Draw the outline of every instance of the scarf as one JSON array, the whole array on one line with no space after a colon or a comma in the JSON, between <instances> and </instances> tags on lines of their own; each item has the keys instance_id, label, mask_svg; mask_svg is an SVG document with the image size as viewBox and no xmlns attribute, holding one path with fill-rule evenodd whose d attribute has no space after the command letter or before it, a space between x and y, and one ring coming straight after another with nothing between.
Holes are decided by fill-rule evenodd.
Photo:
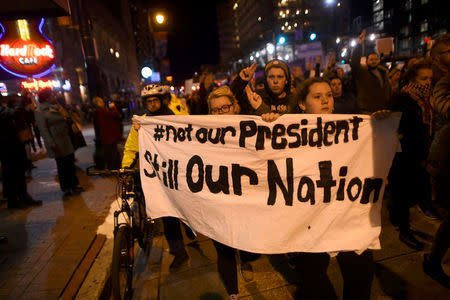
<instances>
[{"instance_id":1,"label":"scarf","mask_svg":"<svg viewBox=\"0 0 450 300\"><path fill-rule=\"evenodd\" d=\"M431 84L424 84L426 85L410 82L403 87L401 91L408 94L411 98L415 100L421 109L422 111L422 120L424 124L430 125L432 117L431 94Z\"/></svg>"}]
</instances>

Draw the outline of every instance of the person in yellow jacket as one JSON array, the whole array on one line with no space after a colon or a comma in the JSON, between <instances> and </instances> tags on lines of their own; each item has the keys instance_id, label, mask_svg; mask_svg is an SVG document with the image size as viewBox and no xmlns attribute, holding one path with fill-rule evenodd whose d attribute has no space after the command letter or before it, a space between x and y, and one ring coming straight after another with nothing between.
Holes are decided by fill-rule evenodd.
<instances>
[{"instance_id":1,"label":"person in yellow jacket","mask_svg":"<svg viewBox=\"0 0 450 300\"><path fill-rule=\"evenodd\" d=\"M168 107L168 103L171 99L170 88L168 86L152 84L144 87L141 92L141 96L144 103L145 111L143 116L174 115L174 114ZM188 261L188 255L184 247L183 237L181 231L179 219L172 217L164 217L163 219L164 233L169 245L170 253L175 256L173 261L170 266L170 270L175 270L179 268ZM139 124L133 121L133 126L130 131L125 145L124 154L122 161L122 168L132 168L136 164L139 150L138 137ZM192 232L187 232L188 236L192 236L188 233Z\"/></svg>"},{"instance_id":2,"label":"person in yellow jacket","mask_svg":"<svg viewBox=\"0 0 450 300\"><path fill-rule=\"evenodd\" d=\"M141 94L145 105L145 109L144 116L169 115L190 115L180 99L170 92L169 86L159 85L147 85L143 90ZM136 156L139 150L138 143L138 133L136 128L140 124L133 122L133 126L131 129L125 145L124 154L122 162L122 167L128 167L133 165L137 161ZM153 101L147 102L147 100L152 93L157 93L157 89L159 92L158 96L162 101L158 102Z\"/></svg>"},{"instance_id":3,"label":"person in yellow jacket","mask_svg":"<svg viewBox=\"0 0 450 300\"><path fill-rule=\"evenodd\" d=\"M180 98L173 94L170 94L171 97L168 106L171 111L176 115L189 115L189 113L186 107L183 103Z\"/></svg>"}]
</instances>

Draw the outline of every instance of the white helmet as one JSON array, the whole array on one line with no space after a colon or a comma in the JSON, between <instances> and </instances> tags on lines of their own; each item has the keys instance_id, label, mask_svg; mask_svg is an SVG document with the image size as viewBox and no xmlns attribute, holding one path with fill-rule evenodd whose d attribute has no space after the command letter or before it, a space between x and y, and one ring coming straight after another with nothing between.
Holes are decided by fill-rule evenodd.
<instances>
[{"instance_id":1,"label":"white helmet","mask_svg":"<svg viewBox=\"0 0 450 300\"><path fill-rule=\"evenodd\" d=\"M170 87L166 85L154 84L151 84L144 86L141 92L141 97L145 98L153 96L156 97L163 97L170 93Z\"/></svg>"}]
</instances>

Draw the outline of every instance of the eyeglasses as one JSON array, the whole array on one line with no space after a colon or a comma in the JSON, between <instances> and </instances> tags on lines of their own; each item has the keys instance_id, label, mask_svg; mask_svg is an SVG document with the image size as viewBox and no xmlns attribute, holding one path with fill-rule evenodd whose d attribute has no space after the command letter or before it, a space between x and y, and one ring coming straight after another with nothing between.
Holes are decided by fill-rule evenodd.
<instances>
[{"instance_id":1,"label":"eyeglasses","mask_svg":"<svg viewBox=\"0 0 450 300\"><path fill-rule=\"evenodd\" d=\"M160 100L156 98L154 99L150 99L146 100L146 104L156 104L160 102Z\"/></svg>"},{"instance_id":2,"label":"eyeglasses","mask_svg":"<svg viewBox=\"0 0 450 300\"><path fill-rule=\"evenodd\" d=\"M227 104L229 105L224 105L218 108L214 108L210 109L210 113L212 114L225 113L229 112L231 107L234 105L232 104Z\"/></svg>"}]
</instances>

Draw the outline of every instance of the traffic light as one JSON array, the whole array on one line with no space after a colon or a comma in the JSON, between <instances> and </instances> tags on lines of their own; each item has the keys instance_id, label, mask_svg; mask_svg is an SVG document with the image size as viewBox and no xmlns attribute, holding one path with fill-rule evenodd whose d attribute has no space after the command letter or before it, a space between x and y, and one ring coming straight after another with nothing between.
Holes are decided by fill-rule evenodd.
<instances>
[{"instance_id":1,"label":"traffic light","mask_svg":"<svg viewBox=\"0 0 450 300\"><path fill-rule=\"evenodd\" d=\"M312 41L313 41L317 38L317 34L313 32L309 35L309 39Z\"/></svg>"}]
</instances>

